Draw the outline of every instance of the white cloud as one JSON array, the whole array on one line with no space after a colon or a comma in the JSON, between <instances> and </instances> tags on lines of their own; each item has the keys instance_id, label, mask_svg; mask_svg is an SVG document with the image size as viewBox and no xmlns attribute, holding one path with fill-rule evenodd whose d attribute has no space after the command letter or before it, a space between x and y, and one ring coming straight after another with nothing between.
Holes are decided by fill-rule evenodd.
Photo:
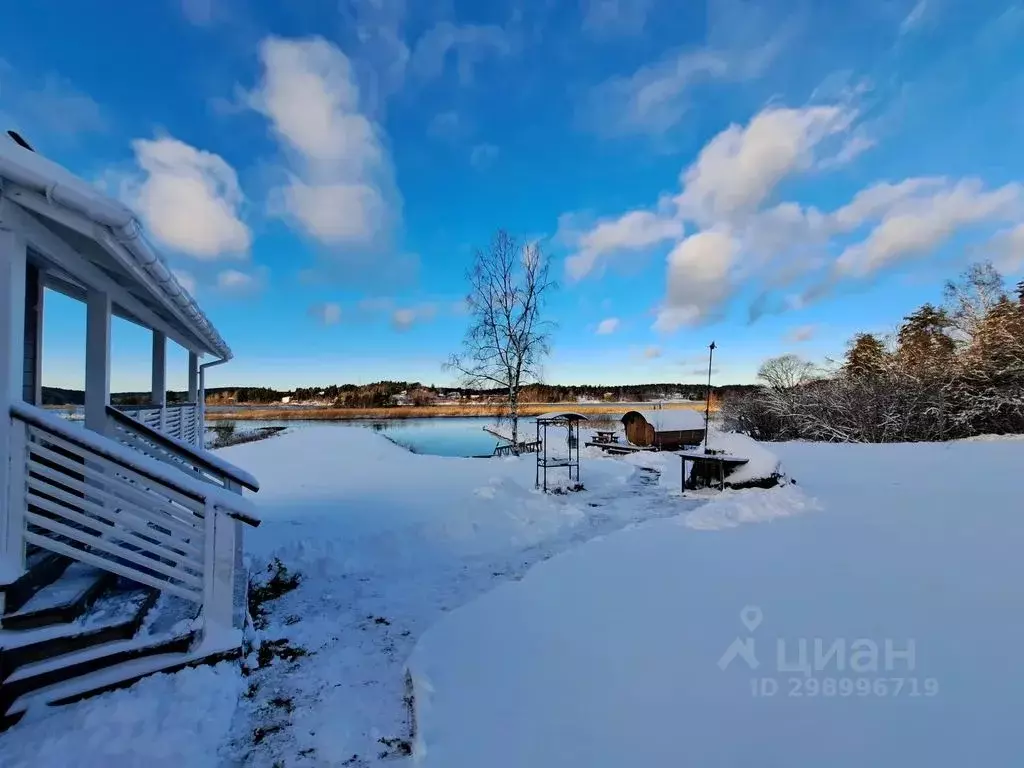
<instances>
[{"instance_id":1,"label":"white cloud","mask_svg":"<svg viewBox=\"0 0 1024 768\"><path fill-rule=\"evenodd\" d=\"M620 324L620 319L613 317L602 320L598 325L596 331L597 335L606 335L614 333L618 328Z\"/></svg>"},{"instance_id":2,"label":"white cloud","mask_svg":"<svg viewBox=\"0 0 1024 768\"><path fill-rule=\"evenodd\" d=\"M666 294L656 312L655 330L670 331L716 318L738 290L749 288L753 298L747 310L752 321L765 314L805 307L846 283L859 281L915 257L928 256L956 236L989 232L983 252L1009 270L1024 266L1024 186L1015 182L992 190L980 180L924 176L869 184L843 204L828 211L793 201L772 202L784 180L804 173L817 173L851 159L868 141L857 122L857 112L844 103L795 109L770 106L744 126L733 125L713 137L679 178L683 190L673 198L661 195L656 211L636 210L583 227L575 214L562 215L554 241L567 249L566 275L574 281L597 271L611 255L675 242L667 258ZM1014 226L992 237L993 226ZM965 253L978 252L968 244Z\"/></svg>"},{"instance_id":3,"label":"white cloud","mask_svg":"<svg viewBox=\"0 0 1024 768\"><path fill-rule=\"evenodd\" d=\"M216 287L223 294L235 296L247 296L259 292L265 284L265 271L260 270L255 273L249 273L234 269L226 269L218 273L216 277Z\"/></svg>"},{"instance_id":4,"label":"white cloud","mask_svg":"<svg viewBox=\"0 0 1024 768\"><path fill-rule=\"evenodd\" d=\"M284 192L287 207L302 224L305 230L322 242L329 244L371 241L382 228L386 214L380 194L374 187L363 184L350 184L342 183L309 186L296 178Z\"/></svg>"},{"instance_id":5,"label":"white cloud","mask_svg":"<svg viewBox=\"0 0 1024 768\"><path fill-rule=\"evenodd\" d=\"M394 191L390 162L381 140L381 130L361 110L359 89L350 60L339 49L320 37L292 40L270 37L261 42L260 55L264 70L259 88L248 96L250 105L268 118L292 166L286 185L278 191L279 210L311 236L328 245L370 247L386 237L390 223L398 218L400 204Z\"/></svg>"},{"instance_id":6,"label":"white cloud","mask_svg":"<svg viewBox=\"0 0 1024 768\"><path fill-rule=\"evenodd\" d=\"M728 64L722 56L713 52L702 51L677 53L655 64L646 66L627 77L614 77L591 90L582 106L582 120L598 134L610 136L640 133L661 134L680 121L688 107L687 93L697 83L710 79L724 78L728 70Z\"/></svg>"},{"instance_id":7,"label":"white cloud","mask_svg":"<svg viewBox=\"0 0 1024 768\"><path fill-rule=\"evenodd\" d=\"M417 323L424 322L432 320L436 317L437 311L436 305L432 303L426 303L413 307L407 307L395 309L391 315L391 321L393 326L396 330L403 331L407 330Z\"/></svg>"},{"instance_id":8,"label":"white cloud","mask_svg":"<svg viewBox=\"0 0 1024 768\"><path fill-rule=\"evenodd\" d=\"M684 49L671 52L658 61L641 67L629 76L616 76L599 84L586 93L578 111L584 125L600 135L611 136L638 134L662 135L680 122L690 107L690 93L693 88L707 82L739 82L757 78L766 70L781 49L781 39L776 37L737 45L725 39L722 45Z\"/></svg>"},{"instance_id":9,"label":"white cloud","mask_svg":"<svg viewBox=\"0 0 1024 768\"><path fill-rule=\"evenodd\" d=\"M677 245L667 257L667 290L665 299L657 314L655 329L663 331L673 331L682 326L698 324L721 309L723 303L728 299L731 290L730 273L739 253L739 243L727 233L710 230L690 236Z\"/></svg>"},{"instance_id":10,"label":"white cloud","mask_svg":"<svg viewBox=\"0 0 1024 768\"><path fill-rule=\"evenodd\" d=\"M683 234L683 224L680 220L645 210L635 210L616 218L601 221L587 231L579 232L570 231L573 225L571 218L564 218L560 223L561 234L557 236L564 242L568 241L576 250L566 261L566 270L569 277L574 280L582 279L596 269L602 262L614 254L645 249L666 241L680 238Z\"/></svg>"},{"instance_id":11,"label":"white cloud","mask_svg":"<svg viewBox=\"0 0 1024 768\"><path fill-rule=\"evenodd\" d=\"M928 10L929 4L928 0L917 0L916 3L901 23L899 31L900 35L904 35L919 27L924 19Z\"/></svg>"},{"instance_id":12,"label":"white cloud","mask_svg":"<svg viewBox=\"0 0 1024 768\"><path fill-rule=\"evenodd\" d=\"M171 269L172 273L179 284L183 288L191 295L195 296L197 288L197 283L195 277L188 271L177 269Z\"/></svg>"},{"instance_id":13,"label":"white cloud","mask_svg":"<svg viewBox=\"0 0 1024 768\"><path fill-rule=\"evenodd\" d=\"M653 4L653 0L581 0L581 8L583 16L582 27L584 33L597 38L635 35L642 32Z\"/></svg>"},{"instance_id":14,"label":"white cloud","mask_svg":"<svg viewBox=\"0 0 1024 768\"><path fill-rule=\"evenodd\" d=\"M871 136L866 131L862 130L853 134L846 140L834 155L825 157L818 162L817 167L822 170L829 170L848 165L865 152L877 146L877 140Z\"/></svg>"},{"instance_id":15,"label":"white cloud","mask_svg":"<svg viewBox=\"0 0 1024 768\"><path fill-rule=\"evenodd\" d=\"M497 158L499 153L499 148L494 145L486 143L482 143L474 146L471 151L470 158L471 165L478 170L483 170L491 166Z\"/></svg>"},{"instance_id":16,"label":"white cloud","mask_svg":"<svg viewBox=\"0 0 1024 768\"><path fill-rule=\"evenodd\" d=\"M210 260L223 256L244 256L251 245L251 232L238 216L244 198L234 169L218 155L198 149L171 137L165 137L152 140L135 139L132 144L142 176L128 178L122 185L121 196L139 213L153 237L170 248L198 259Z\"/></svg>"},{"instance_id":17,"label":"white cloud","mask_svg":"<svg viewBox=\"0 0 1024 768\"><path fill-rule=\"evenodd\" d=\"M493 25L455 24L448 21L437 22L421 36L414 47L411 59L411 68L422 79L432 79L442 75L449 52L453 52L459 79L462 84L469 84L473 79L476 65L489 56L505 56L510 54L513 48L509 38L501 27Z\"/></svg>"},{"instance_id":18,"label":"white cloud","mask_svg":"<svg viewBox=\"0 0 1024 768\"><path fill-rule=\"evenodd\" d=\"M786 335L786 341L793 343L800 343L808 341L814 337L817 331L817 326L813 325L803 325L791 329Z\"/></svg>"},{"instance_id":19,"label":"white cloud","mask_svg":"<svg viewBox=\"0 0 1024 768\"><path fill-rule=\"evenodd\" d=\"M989 257L993 262L995 267L1007 273L1014 274L1024 270L1024 224L1019 224L1014 228L1002 231L996 234L988 244L986 248Z\"/></svg>"},{"instance_id":20,"label":"white cloud","mask_svg":"<svg viewBox=\"0 0 1024 768\"><path fill-rule=\"evenodd\" d=\"M830 218L836 230L843 231L853 230L867 221L881 217L904 201L924 193L942 188L948 181L941 177L912 177L895 184L887 182L879 182L858 192L851 201L834 212Z\"/></svg>"},{"instance_id":21,"label":"white cloud","mask_svg":"<svg viewBox=\"0 0 1024 768\"><path fill-rule=\"evenodd\" d=\"M984 222L1011 220L1022 213L1022 186L1011 184L988 192L978 179L967 179L927 196L901 200L889 210L864 241L847 247L835 262L838 274L863 277L908 258L932 252L960 229Z\"/></svg>"},{"instance_id":22,"label":"white cloud","mask_svg":"<svg viewBox=\"0 0 1024 768\"><path fill-rule=\"evenodd\" d=\"M341 29L349 34L343 47L350 55L358 72L361 85L361 101L365 112L376 115L382 113L386 100L403 86L410 57L403 30L406 10L406 0L341 0L338 4L342 20Z\"/></svg>"},{"instance_id":23,"label":"white cloud","mask_svg":"<svg viewBox=\"0 0 1024 768\"><path fill-rule=\"evenodd\" d=\"M454 141L470 133L470 127L462 116L457 111L451 110L436 114L428 123L427 132L431 137Z\"/></svg>"},{"instance_id":24,"label":"white cloud","mask_svg":"<svg viewBox=\"0 0 1024 768\"><path fill-rule=\"evenodd\" d=\"M703 148L697 159L683 174L683 192L677 199L682 215L706 225L751 213L767 200L781 181L793 173L810 168L813 163L815 147L828 137L843 131L851 124L854 115L837 106L816 106L801 109L769 108L756 115L745 128L734 124L717 135Z\"/></svg>"},{"instance_id":25,"label":"white cloud","mask_svg":"<svg viewBox=\"0 0 1024 768\"><path fill-rule=\"evenodd\" d=\"M312 305L309 309L310 316L327 326L334 325L340 322L342 315L342 309L339 303L332 302L325 302Z\"/></svg>"}]
</instances>

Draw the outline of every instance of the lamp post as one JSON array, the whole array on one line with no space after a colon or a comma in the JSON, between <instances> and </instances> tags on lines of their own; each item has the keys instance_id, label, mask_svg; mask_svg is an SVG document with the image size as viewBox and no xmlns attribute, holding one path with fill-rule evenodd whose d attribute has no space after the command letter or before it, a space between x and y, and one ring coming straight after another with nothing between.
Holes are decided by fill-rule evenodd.
<instances>
[{"instance_id":1,"label":"lamp post","mask_svg":"<svg viewBox=\"0 0 1024 768\"><path fill-rule=\"evenodd\" d=\"M710 408L711 380L713 353L717 345L713 340L709 346L709 356L708 379L706 398L705 421L705 453L709 453L709 418Z\"/></svg>"}]
</instances>

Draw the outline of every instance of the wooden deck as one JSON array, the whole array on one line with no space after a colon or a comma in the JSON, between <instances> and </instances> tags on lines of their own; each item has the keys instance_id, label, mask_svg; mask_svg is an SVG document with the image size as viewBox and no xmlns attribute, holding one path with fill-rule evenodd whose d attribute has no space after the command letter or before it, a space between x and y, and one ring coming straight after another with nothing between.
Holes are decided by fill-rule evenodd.
<instances>
[{"instance_id":1,"label":"wooden deck","mask_svg":"<svg viewBox=\"0 0 1024 768\"><path fill-rule=\"evenodd\" d=\"M505 445L497 445L492 456L505 456L518 455L526 453L536 453L541 450L542 444L540 441L532 441L528 442L522 442L515 446L510 443Z\"/></svg>"},{"instance_id":2,"label":"wooden deck","mask_svg":"<svg viewBox=\"0 0 1024 768\"><path fill-rule=\"evenodd\" d=\"M625 443L590 441L583 444L588 447L596 447L601 449L610 454L622 455L636 452L653 451L657 451L657 447L644 447L636 446Z\"/></svg>"}]
</instances>

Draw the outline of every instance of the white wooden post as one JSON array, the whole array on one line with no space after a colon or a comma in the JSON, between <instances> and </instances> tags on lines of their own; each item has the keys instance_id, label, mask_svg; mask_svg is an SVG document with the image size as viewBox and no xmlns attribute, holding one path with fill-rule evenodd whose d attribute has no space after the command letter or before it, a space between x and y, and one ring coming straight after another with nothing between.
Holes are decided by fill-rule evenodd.
<instances>
[{"instance_id":1,"label":"white wooden post","mask_svg":"<svg viewBox=\"0 0 1024 768\"><path fill-rule=\"evenodd\" d=\"M199 371L198 367L199 363L198 355L194 351L189 351L188 358L188 402L193 404L192 417L195 423L195 432L194 445L203 448L203 424L201 420L201 409L199 405Z\"/></svg>"},{"instance_id":2,"label":"white wooden post","mask_svg":"<svg viewBox=\"0 0 1024 768\"><path fill-rule=\"evenodd\" d=\"M85 428L105 435L107 422L106 408L110 402L110 340L111 304L109 295L101 291L89 289L87 296L85 407Z\"/></svg>"},{"instance_id":3,"label":"white wooden post","mask_svg":"<svg viewBox=\"0 0 1024 768\"><path fill-rule=\"evenodd\" d=\"M22 398L24 381L24 355L27 248L24 238L14 231L4 229L0 220L0 407L4 408L0 416L0 520L0 580L13 580L25 569L24 528L26 465L24 452L25 432L23 423L11 420L10 404Z\"/></svg>"},{"instance_id":4,"label":"white wooden post","mask_svg":"<svg viewBox=\"0 0 1024 768\"><path fill-rule=\"evenodd\" d=\"M159 431L166 432L166 408L167 403L166 390L166 336L161 332L154 330L152 334L152 357L151 398L152 404L160 409L159 424Z\"/></svg>"},{"instance_id":5,"label":"white wooden post","mask_svg":"<svg viewBox=\"0 0 1024 768\"><path fill-rule=\"evenodd\" d=\"M33 298L35 302L34 353L34 369L33 382L34 386L33 399L33 405L42 406L42 355L44 304L44 295L45 273L41 268L38 273L38 279L36 285L36 292Z\"/></svg>"},{"instance_id":6,"label":"white wooden post","mask_svg":"<svg viewBox=\"0 0 1024 768\"><path fill-rule=\"evenodd\" d=\"M205 563L203 612L206 632L212 630L214 636L233 629L234 599L235 537L234 521L225 514L217 514L213 502L207 501L205 511L206 558Z\"/></svg>"},{"instance_id":7,"label":"white wooden post","mask_svg":"<svg viewBox=\"0 0 1024 768\"><path fill-rule=\"evenodd\" d=\"M205 378L205 370L202 364L199 368L198 414L198 447L205 448L205 413L206 409Z\"/></svg>"}]
</instances>

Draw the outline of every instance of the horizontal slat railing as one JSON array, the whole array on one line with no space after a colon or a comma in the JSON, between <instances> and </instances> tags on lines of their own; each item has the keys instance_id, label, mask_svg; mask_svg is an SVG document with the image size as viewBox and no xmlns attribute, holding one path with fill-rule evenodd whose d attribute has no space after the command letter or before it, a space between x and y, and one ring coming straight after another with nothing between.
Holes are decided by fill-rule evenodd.
<instances>
[{"instance_id":1,"label":"horizontal slat railing","mask_svg":"<svg viewBox=\"0 0 1024 768\"><path fill-rule=\"evenodd\" d=\"M199 410L195 403L186 403L161 406L154 405L148 406L122 406L118 408L119 412L128 416L149 428L176 439L192 445L197 445L198 426L197 422Z\"/></svg>"},{"instance_id":2,"label":"horizontal slat railing","mask_svg":"<svg viewBox=\"0 0 1024 768\"><path fill-rule=\"evenodd\" d=\"M108 406L107 411L110 424L109 434L119 442L139 452L170 465L198 479L226 489L241 492L241 487L258 492L259 486L255 479L246 473L212 454L170 434L150 428L112 406Z\"/></svg>"},{"instance_id":3,"label":"horizontal slat railing","mask_svg":"<svg viewBox=\"0 0 1024 768\"><path fill-rule=\"evenodd\" d=\"M62 552L73 558L202 604L205 543L205 503L158 481L143 477L116 462L82 449L39 427L28 426L26 540L41 547ZM163 513L167 525L141 502L152 497L175 514ZM143 496L130 501L119 489L144 490ZM63 456L64 461L54 461L53 456Z\"/></svg>"},{"instance_id":4,"label":"horizontal slat railing","mask_svg":"<svg viewBox=\"0 0 1024 768\"><path fill-rule=\"evenodd\" d=\"M238 495L175 470L102 435L71 427L40 409L19 402L11 407L11 426L18 439L12 439L12 461L22 469L21 493L11 496L23 504L24 541L203 605L225 602L223 583L230 583L230 574L215 574L215 536L219 539L224 524L233 525L229 517L258 525L246 501Z\"/></svg>"}]
</instances>

